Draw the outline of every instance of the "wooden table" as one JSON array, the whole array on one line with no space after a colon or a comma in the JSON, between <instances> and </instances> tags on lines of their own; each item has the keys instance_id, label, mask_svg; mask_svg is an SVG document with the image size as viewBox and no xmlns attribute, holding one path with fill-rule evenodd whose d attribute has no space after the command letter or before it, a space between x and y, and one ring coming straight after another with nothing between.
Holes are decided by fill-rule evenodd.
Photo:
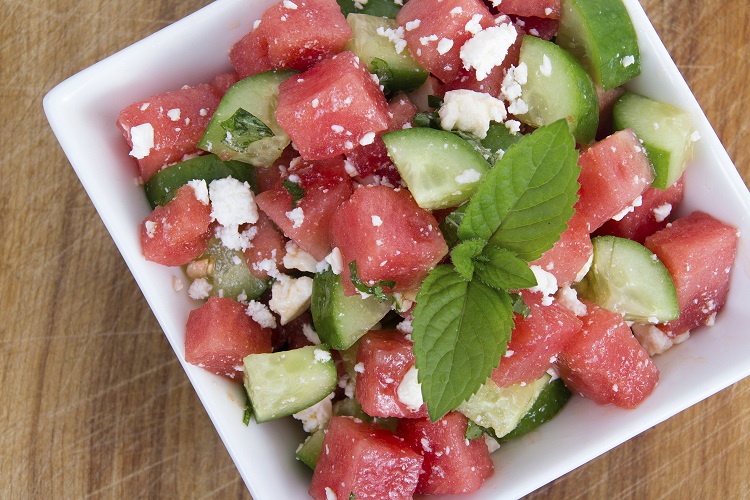
<instances>
[{"instance_id":1,"label":"wooden table","mask_svg":"<svg viewBox=\"0 0 750 500\"><path fill-rule=\"evenodd\" d=\"M205 5L207 0L100 1L96 0L3 0L0 21L0 94L3 118L0 130L0 211L5 218L0 265L0 382L0 498L163 497L167 498L250 497L243 483L140 292L47 125L41 106L42 96L58 82L101 59ZM542 489L533 497L570 498L745 498L750 496L750 380L745 380L654 428ZM746 182L750 181L750 131L748 127L750 96L750 3L746 0L643 0L646 9Z\"/></svg>"}]
</instances>

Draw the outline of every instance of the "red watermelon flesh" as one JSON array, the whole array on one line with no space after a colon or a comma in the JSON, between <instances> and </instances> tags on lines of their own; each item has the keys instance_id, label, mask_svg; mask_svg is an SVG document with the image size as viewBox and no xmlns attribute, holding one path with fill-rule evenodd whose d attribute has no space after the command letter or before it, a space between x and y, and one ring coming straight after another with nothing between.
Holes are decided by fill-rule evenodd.
<instances>
[{"instance_id":1,"label":"red watermelon flesh","mask_svg":"<svg viewBox=\"0 0 750 500\"><path fill-rule=\"evenodd\" d=\"M589 233L587 221L576 211L568 223L568 228L563 232L557 242L538 259L530 264L539 266L546 271L554 275L560 287L578 281L580 271L586 266L593 254L593 247Z\"/></svg>"},{"instance_id":2,"label":"red watermelon flesh","mask_svg":"<svg viewBox=\"0 0 750 500\"><path fill-rule=\"evenodd\" d=\"M199 152L197 146L220 100L219 96L211 85L204 84L194 87L184 87L178 90L160 94L132 104L122 110L116 122L131 149L131 155L136 158L141 178L145 182L164 166L181 161L184 156Z\"/></svg>"},{"instance_id":3,"label":"red watermelon flesh","mask_svg":"<svg viewBox=\"0 0 750 500\"><path fill-rule=\"evenodd\" d=\"M491 378L500 387L508 387L516 384L533 382L543 376L556 360L557 356L580 330L583 323L567 308L554 301L549 305L542 305L542 294L523 292L524 302L532 309L527 317L515 315L515 323L505 356L501 360L499 366L493 370Z\"/></svg>"},{"instance_id":4,"label":"red watermelon flesh","mask_svg":"<svg viewBox=\"0 0 750 500\"><path fill-rule=\"evenodd\" d=\"M648 236L666 227L670 219L669 216L683 199L685 186L683 175L671 186L665 190L650 187L642 194L642 205L634 208L634 212L628 213L621 221L610 220L597 230L596 235L611 235L634 240L643 243Z\"/></svg>"},{"instance_id":5,"label":"red watermelon flesh","mask_svg":"<svg viewBox=\"0 0 750 500\"><path fill-rule=\"evenodd\" d=\"M359 341L357 355L357 364L362 368L358 370L356 385L356 397L368 415L378 417L417 418L427 416L426 404L422 404L418 410L411 408L402 402L398 396L398 388L405 375L414 365L413 343L405 337L405 333L395 330L373 330L364 335Z\"/></svg>"},{"instance_id":6,"label":"red watermelon flesh","mask_svg":"<svg viewBox=\"0 0 750 500\"><path fill-rule=\"evenodd\" d=\"M276 113L277 123L288 133L303 159L314 160L326 159L348 152L373 139L375 134L388 128L391 119L387 102L379 86L373 79L364 64L360 64L358 57L351 52L345 51L319 63L304 73L291 77L280 85L278 106Z\"/></svg>"},{"instance_id":7,"label":"red watermelon flesh","mask_svg":"<svg viewBox=\"0 0 750 500\"><path fill-rule=\"evenodd\" d=\"M562 351L558 357L556 365L560 376L570 390L600 404L612 404L624 408L634 408L652 393L659 379L659 371L645 350L638 342L620 314L603 309L588 301L583 300L588 312L582 317L583 328Z\"/></svg>"},{"instance_id":8,"label":"red watermelon flesh","mask_svg":"<svg viewBox=\"0 0 750 500\"><path fill-rule=\"evenodd\" d=\"M542 18L559 19L561 12L561 4L560 0L502 0L497 7L498 12L503 14Z\"/></svg>"},{"instance_id":9,"label":"red watermelon flesh","mask_svg":"<svg viewBox=\"0 0 750 500\"><path fill-rule=\"evenodd\" d=\"M223 97L224 95L230 87L239 81L239 75L235 72L224 72L215 76L210 83L210 84L219 97Z\"/></svg>"},{"instance_id":10,"label":"red watermelon flesh","mask_svg":"<svg viewBox=\"0 0 750 500\"><path fill-rule=\"evenodd\" d=\"M668 269L675 283L680 313L679 319L658 326L671 338L704 324L712 324L716 314L724 306L728 294L731 269L735 259L739 234L736 228L728 225L703 212L694 212L686 217L677 220L645 239L645 246L655 253Z\"/></svg>"},{"instance_id":11,"label":"red watermelon flesh","mask_svg":"<svg viewBox=\"0 0 750 500\"><path fill-rule=\"evenodd\" d=\"M355 190L351 197L337 208L331 220L330 231L332 245L340 250L344 265L342 281L345 285L345 291L351 294L355 293L350 284L348 268L351 261L356 261L358 276L364 282L373 285L383 280L394 281L395 285L387 290L402 291L416 288L430 271L447 253L448 249L437 222L431 213L419 207L407 191L383 186L362 186Z\"/></svg>"},{"instance_id":12,"label":"red watermelon flesh","mask_svg":"<svg viewBox=\"0 0 750 500\"><path fill-rule=\"evenodd\" d=\"M479 0L410 0L400 10L396 18L400 26L405 27L404 38L413 57L427 70L443 82L449 82L455 79L463 65L460 55L460 50L463 44L472 37L472 33L465 28L475 15L481 16L479 23L483 29L494 25L494 19L485 5ZM442 39L453 41L451 48L446 51L439 47ZM413 26L419 20L418 26Z\"/></svg>"},{"instance_id":13,"label":"red watermelon flesh","mask_svg":"<svg viewBox=\"0 0 750 500\"><path fill-rule=\"evenodd\" d=\"M580 179L579 199L575 206L576 210L588 223L590 233L632 204L652 183L654 176L653 170L643 148L634 132L630 128L611 135L580 154L578 163L581 168Z\"/></svg>"},{"instance_id":14,"label":"red watermelon flesh","mask_svg":"<svg viewBox=\"0 0 750 500\"><path fill-rule=\"evenodd\" d=\"M241 79L266 71L272 70L273 66L268 56L268 45L263 30L256 29L247 34L232 46L229 55L230 62Z\"/></svg>"},{"instance_id":15,"label":"red watermelon flesh","mask_svg":"<svg viewBox=\"0 0 750 500\"><path fill-rule=\"evenodd\" d=\"M321 451L314 472L309 493L315 500L328 500L333 497L348 500L353 495L357 500L412 499L417 484L423 458L404 444L402 440L386 430L351 417L341 416L333 416L326 432Z\"/></svg>"},{"instance_id":16,"label":"red watermelon flesh","mask_svg":"<svg viewBox=\"0 0 750 500\"><path fill-rule=\"evenodd\" d=\"M343 157L337 157L329 160L313 162L305 162L291 173L297 176L304 191L304 196L293 206L293 197L283 184L283 180L277 183L275 187L259 194L255 198L257 205L281 230L285 235L291 239L301 248L312 255L316 260L321 261L331 252L332 248L329 232L329 226L335 210L343 202L348 199L352 192L351 180L344 167Z\"/></svg>"},{"instance_id":17,"label":"red watermelon flesh","mask_svg":"<svg viewBox=\"0 0 750 500\"><path fill-rule=\"evenodd\" d=\"M282 267L281 264L286 253L285 243L286 239L277 229L265 213L259 212L259 217L255 225L257 232L251 242L252 246L244 251L245 258L252 274L261 279L266 279L269 277L268 268L275 269Z\"/></svg>"},{"instance_id":18,"label":"red watermelon flesh","mask_svg":"<svg viewBox=\"0 0 750 500\"><path fill-rule=\"evenodd\" d=\"M493 474L494 468L487 445L483 438L469 440L465 437L468 419L459 412L451 412L433 424L429 418L409 419L400 420L397 429L397 433L411 449L422 455L424 460L415 493L433 495L470 493L478 490L483 482Z\"/></svg>"},{"instance_id":19,"label":"red watermelon flesh","mask_svg":"<svg viewBox=\"0 0 750 500\"><path fill-rule=\"evenodd\" d=\"M241 380L243 375L243 358L252 353L270 353L272 349L271 330L260 327L246 312L246 306L229 298L211 297L205 304L190 313L187 322L185 340L185 361L211 372L232 379Z\"/></svg>"},{"instance_id":20,"label":"red watermelon flesh","mask_svg":"<svg viewBox=\"0 0 750 500\"><path fill-rule=\"evenodd\" d=\"M139 232L142 252L146 259L167 266L178 266L187 264L206 251L211 234L210 228L212 221L210 205L204 203L196 198L195 192L192 187L186 185L179 188L172 200L164 206L157 206L153 211L141 224Z\"/></svg>"},{"instance_id":21,"label":"red watermelon flesh","mask_svg":"<svg viewBox=\"0 0 750 500\"><path fill-rule=\"evenodd\" d=\"M612 134L613 130L613 117L612 110L615 102L626 90L622 87L618 87L605 91L598 86L596 86L598 100L599 118L599 123L596 136L596 140L601 140Z\"/></svg>"},{"instance_id":22,"label":"red watermelon flesh","mask_svg":"<svg viewBox=\"0 0 750 500\"><path fill-rule=\"evenodd\" d=\"M553 39L557 34L559 27L559 22L557 19L538 17L511 16L515 23L521 27L527 34L549 41Z\"/></svg>"}]
</instances>

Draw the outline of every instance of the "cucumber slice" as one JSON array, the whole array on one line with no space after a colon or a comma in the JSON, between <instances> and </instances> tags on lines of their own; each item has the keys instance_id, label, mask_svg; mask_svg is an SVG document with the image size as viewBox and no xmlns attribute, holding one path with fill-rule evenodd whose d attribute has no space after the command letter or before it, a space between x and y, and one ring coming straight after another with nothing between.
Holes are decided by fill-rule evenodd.
<instances>
[{"instance_id":1,"label":"cucumber slice","mask_svg":"<svg viewBox=\"0 0 750 500\"><path fill-rule=\"evenodd\" d=\"M224 246L219 238L212 238L205 253L195 260L205 267L206 273L205 278L211 286L210 295L235 299L242 295L248 300L257 299L267 288L267 282L253 275L242 252L230 249Z\"/></svg>"},{"instance_id":2,"label":"cucumber slice","mask_svg":"<svg viewBox=\"0 0 750 500\"><path fill-rule=\"evenodd\" d=\"M689 113L669 104L631 93L625 93L615 103L613 109L613 122L616 130L632 128L643 144L655 171L655 179L651 186L664 190L674 184L684 171L692 149L691 136L693 132L692 118Z\"/></svg>"},{"instance_id":3,"label":"cucumber slice","mask_svg":"<svg viewBox=\"0 0 750 500\"><path fill-rule=\"evenodd\" d=\"M523 417L514 430L500 438L504 441L517 438L535 429L555 416L564 406L571 397L571 393L560 378L550 382L544 387L531 408Z\"/></svg>"},{"instance_id":4,"label":"cucumber slice","mask_svg":"<svg viewBox=\"0 0 750 500\"><path fill-rule=\"evenodd\" d=\"M209 183L214 180L228 177L232 177L242 182L247 182L257 194L257 185L254 167L246 163L234 161L223 161L215 155L209 154L171 165L154 174L144 186L145 192L152 209L159 205L164 205L170 201L180 187L195 179L202 179Z\"/></svg>"},{"instance_id":5,"label":"cucumber slice","mask_svg":"<svg viewBox=\"0 0 750 500\"><path fill-rule=\"evenodd\" d=\"M323 445L323 441L325 436L325 429L320 429L308 436L306 440L298 447L295 454L296 458L313 470L314 470Z\"/></svg>"},{"instance_id":6,"label":"cucumber slice","mask_svg":"<svg viewBox=\"0 0 750 500\"><path fill-rule=\"evenodd\" d=\"M664 265L652 252L638 242L613 236L600 236L592 239L593 249L593 261L590 269L584 278L576 287L578 294L602 307L622 314L625 320L640 323L659 323L677 319L679 312L676 291L673 279Z\"/></svg>"},{"instance_id":7,"label":"cucumber slice","mask_svg":"<svg viewBox=\"0 0 750 500\"><path fill-rule=\"evenodd\" d=\"M278 86L296 72L290 71L269 71L252 76L239 81L228 90L220 102L203 136L197 145L200 149L217 154L222 160L238 160L257 166L267 166L277 159L290 142L288 135L276 122L275 113L278 100ZM246 146L238 144L236 140L228 140L232 133L227 128L227 124L236 116L244 110L244 118L254 118L260 122L256 128L266 128L274 135L258 138Z\"/></svg>"},{"instance_id":8,"label":"cucumber slice","mask_svg":"<svg viewBox=\"0 0 750 500\"><path fill-rule=\"evenodd\" d=\"M538 128L564 118L568 121L571 132L579 144L587 144L594 140L598 125L598 99L596 90L590 76L571 54L554 44L536 37L525 35L522 42L519 63L525 63L528 69L528 82L522 85L522 97L529 109L527 113L517 115L518 119L525 124Z\"/></svg>"},{"instance_id":9,"label":"cucumber slice","mask_svg":"<svg viewBox=\"0 0 750 500\"><path fill-rule=\"evenodd\" d=\"M337 385L338 379L335 364L327 346L319 345L272 353L251 354L244 358L244 369L245 373L244 384L253 409L256 421L260 423L291 415L316 404L333 392Z\"/></svg>"},{"instance_id":10,"label":"cucumber slice","mask_svg":"<svg viewBox=\"0 0 750 500\"><path fill-rule=\"evenodd\" d=\"M641 73L640 56L637 36L628 12L622 0L561 0L561 14L556 42L560 46L575 56L578 61L586 68L594 81L605 90L616 88Z\"/></svg>"},{"instance_id":11,"label":"cucumber slice","mask_svg":"<svg viewBox=\"0 0 750 500\"><path fill-rule=\"evenodd\" d=\"M370 0L363 3L357 0L336 0L345 18L350 14L355 13L394 19L400 10L404 2L396 0Z\"/></svg>"},{"instance_id":12,"label":"cucumber slice","mask_svg":"<svg viewBox=\"0 0 750 500\"><path fill-rule=\"evenodd\" d=\"M488 428L498 437L504 436L514 429L533 405L551 377L546 374L539 379L525 385L515 385L505 388L498 387L490 378L481 386L477 392L459 406L458 410L468 418L484 428Z\"/></svg>"},{"instance_id":13,"label":"cucumber slice","mask_svg":"<svg viewBox=\"0 0 750 500\"><path fill-rule=\"evenodd\" d=\"M349 348L373 326L389 312L390 306L389 302L381 302L374 297L363 299L358 295L348 296L344 294L340 276L335 274L329 269L322 273L316 274L313 280L313 285L311 303L311 311L316 331L323 342L338 350L344 350Z\"/></svg>"},{"instance_id":14,"label":"cucumber slice","mask_svg":"<svg viewBox=\"0 0 750 500\"><path fill-rule=\"evenodd\" d=\"M420 87L425 81L429 73L412 57L410 52L405 47L399 54L393 42L383 35L378 34L378 30L382 31L387 29L396 30L399 26L395 19L390 19L363 14L349 14L346 19L353 32L352 38L346 43L345 50L353 51L367 66L369 71L377 76L386 93L390 93L401 90L408 92Z\"/></svg>"},{"instance_id":15,"label":"cucumber slice","mask_svg":"<svg viewBox=\"0 0 750 500\"><path fill-rule=\"evenodd\" d=\"M409 128L386 133L382 136L389 154L418 205L427 210L431 210L458 206L471 197L490 168L489 162L466 141L450 132L428 128Z\"/></svg>"}]
</instances>

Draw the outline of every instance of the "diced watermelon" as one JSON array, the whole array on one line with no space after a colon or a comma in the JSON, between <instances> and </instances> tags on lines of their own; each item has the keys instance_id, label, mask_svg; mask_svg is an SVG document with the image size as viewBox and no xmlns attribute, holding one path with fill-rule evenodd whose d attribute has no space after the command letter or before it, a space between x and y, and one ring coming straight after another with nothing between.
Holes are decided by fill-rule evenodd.
<instances>
[{"instance_id":1,"label":"diced watermelon","mask_svg":"<svg viewBox=\"0 0 750 500\"><path fill-rule=\"evenodd\" d=\"M358 500L411 499L416 488L423 458L404 444L402 440L386 430L351 417L341 416L333 416L323 441L322 449L317 462L309 491L310 495L317 500L328 500L335 498L346 500L353 497Z\"/></svg>"},{"instance_id":2,"label":"diced watermelon","mask_svg":"<svg viewBox=\"0 0 750 500\"><path fill-rule=\"evenodd\" d=\"M646 237L665 227L670 220L669 216L683 199L685 186L683 175L671 186L665 190L650 187L642 194L642 205L634 208L633 212L629 213L619 221L612 219L607 222L597 230L596 235L612 235L634 240L643 243Z\"/></svg>"},{"instance_id":3,"label":"diced watermelon","mask_svg":"<svg viewBox=\"0 0 750 500\"><path fill-rule=\"evenodd\" d=\"M563 350L558 357L556 365L561 378L569 389L600 404L612 404L624 408L635 408L653 391L659 379L659 370L636 339L620 314L603 309L588 301L583 300L588 312L582 317L584 327Z\"/></svg>"},{"instance_id":4,"label":"diced watermelon","mask_svg":"<svg viewBox=\"0 0 750 500\"><path fill-rule=\"evenodd\" d=\"M178 266L187 264L206 251L211 234L210 228L212 221L210 205L204 203L196 198L195 192L192 187L185 185L178 189L174 198L164 206L157 206L153 211L141 224L139 233L142 252L146 259L167 266Z\"/></svg>"},{"instance_id":5,"label":"diced watermelon","mask_svg":"<svg viewBox=\"0 0 750 500\"><path fill-rule=\"evenodd\" d=\"M591 232L632 204L652 183L654 176L653 170L644 149L635 133L630 128L611 135L580 154L578 163L581 168L580 179L579 199L575 206L576 211L585 219Z\"/></svg>"},{"instance_id":6,"label":"diced watermelon","mask_svg":"<svg viewBox=\"0 0 750 500\"><path fill-rule=\"evenodd\" d=\"M467 29L467 25L475 15L479 15L478 28L487 28L494 25L494 19L485 5L479 0L410 0L400 10L396 18L400 26L405 27L404 38L411 53L422 66L443 82L449 82L455 79L463 65L460 55L460 50L464 43L472 37L472 33ZM446 42L440 43L443 38L452 42L449 50L445 50Z\"/></svg>"},{"instance_id":7,"label":"diced watermelon","mask_svg":"<svg viewBox=\"0 0 750 500\"><path fill-rule=\"evenodd\" d=\"M291 172L299 178L299 185L304 191L304 196L293 205L294 198L281 181L275 187L256 196L255 200L259 208L291 239L301 248L312 255L317 261L322 261L332 250L331 240L329 236L329 225L335 210L343 202L348 199L352 192L351 180L345 169L343 157L338 156L329 160L310 162L301 161Z\"/></svg>"},{"instance_id":8,"label":"diced watermelon","mask_svg":"<svg viewBox=\"0 0 750 500\"><path fill-rule=\"evenodd\" d=\"M405 337L405 333L395 330L373 330L364 335L359 341L357 353L357 364L361 367L358 371L356 383L356 397L365 412L369 415L379 417L417 418L427 416L427 409L424 403L417 409L408 407L398 396L398 388L407 372L414 367L413 343Z\"/></svg>"},{"instance_id":9,"label":"diced watermelon","mask_svg":"<svg viewBox=\"0 0 750 500\"><path fill-rule=\"evenodd\" d=\"M521 27L527 34L549 41L556 37L559 27L559 22L557 19L536 17L511 16L515 23Z\"/></svg>"},{"instance_id":10,"label":"diced watermelon","mask_svg":"<svg viewBox=\"0 0 750 500\"><path fill-rule=\"evenodd\" d=\"M270 269L276 269L280 268L286 252L285 245L286 240L283 235L279 232L265 213L259 212L259 217L255 225L257 232L252 241L252 246L244 251L244 255L252 274L257 277L264 280L268 278Z\"/></svg>"},{"instance_id":11,"label":"diced watermelon","mask_svg":"<svg viewBox=\"0 0 750 500\"><path fill-rule=\"evenodd\" d=\"M397 435L401 436L409 447L423 456L424 460L416 491L417 494L462 494L476 491L486 479L492 476L494 468L487 445L483 438L468 440L465 436L469 420L459 412L451 412L433 424L429 418L399 420Z\"/></svg>"},{"instance_id":12,"label":"diced watermelon","mask_svg":"<svg viewBox=\"0 0 750 500\"><path fill-rule=\"evenodd\" d=\"M542 305L542 293L529 293L525 291L523 295L524 300L531 310L527 318L517 314L514 318L515 322L505 356L501 360L499 366L493 370L491 378L500 387L508 387L515 384L530 383L542 377L556 360L557 356L580 330L583 323L567 308L554 301L549 305Z\"/></svg>"},{"instance_id":13,"label":"diced watermelon","mask_svg":"<svg viewBox=\"0 0 750 500\"><path fill-rule=\"evenodd\" d=\"M497 4L497 11L503 14L542 18L559 19L561 12L561 4L560 0L503 0Z\"/></svg>"},{"instance_id":14,"label":"diced watermelon","mask_svg":"<svg viewBox=\"0 0 750 500\"><path fill-rule=\"evenodd\" d=\"M407 190L398 190L383 186L362 186L355 190L351 197L337 208L331 220L330 232L332 245L340 250L344 265L342 277L346 292L354 294L349 277L349 266L352 261L356 261L358 276L364 282L374 285L383 280L396 282L393 287L385 287L389 290L403 291L415 288L420 284L430 270L447 254L448 249L437 222L431 213L419 207Z\"/></svg>"},{"instance_id":15,"label":"diced watermelon","mask_svg":"<svg viewBox=\"0 0 750 500\"><path fill-rule=\"evenodd\" d=\"M243 358L253 353L270 353L272 349L271 330L260 327L246 312L246 306L229 298L211 297L203 306L190 312L186 326L185 343L185 360L208 371L231 379L240 380L243 374Z\"/></svg>"},{"instance_id":16,"label":"diced watermelon","mask_svg":"<svg viewBox=\"0 0 750 500\"><path fill-rule=\"evenodd\" d=\"M131 149L131 155L136 158L141 178L145 182L164 166L181 161L185 155L198 153L197 143L201 138L220 100L219 96L211 85L203 84L195 87L184 87L178 90L160 94L132 104L121 111L117 120L117 124Z\"/></svg>"},{"instance_id":17,"label":"diced watermelon","mask_svg":"<svg viewBox=\"0 0 750 500\"><path fill-rule=\"evenodd\" d=\"M290 350L307 346L313 344L306 335L305 331L312 328L312 316L309 309L296 318L283 325L280 325L274 329L272 337L273 341L274 351L285 349Z\"/></svg>"},{"instance_id":18,"label":"diced watermelon","mask_svg":"<svg viewBox=\"0 0 750 500\"><path fill-rule=\"evenodd\" d=\"M282 153L280 157L269 166L265 167L258 167L255 169L256 181L258 188L258 192L266 191L273 188L282 178L282 173L287 171L291 162L295 159L299 157L299 153L292 147L288 146Z\"/></svg>"},{"instance_id":19,"label":"diced watermelon","mask_svg":"<svg viewBox=\"0 0 750 500\"><path fill-rule=\"evenodd\" d=\"M268 44L266 40L265 35L260 29L256 29L247 34L232 46L229 55L230 62L241 79L274 69L268 55Z\"/></svg>"},{"instance_id":20,"label":"diced watermelon","mask_svg":"<svg viewBox=\"0 0 750 500\"><path fill-rule=\"evenodd\" d=\"M699 326L713 323L716 313L724 306L728 294L731 269L735 259L739 235L737 229L722 222L703 212L694 212L686 217L678 219L663 229L645 239L645 246L655 253L668 269L676 286L680 315L678 319L659 326L669 337L674 337Z\"/></svg>"},{"instance_id":21,"label":"diced watermelon","mask_svg":"<svg viewBox=\"0 0 750 500\"><path fill-rule=\"evenodd\" d=\"M563 232L557 242L538 259L530 264L539 266L546 271L554 275L560 287L577 281L583 277L578 275L593 256L593 247L588 228L588 222L576 211L568 223L568 228Z\"/></svg>"},{"instance_id":22,"label":"diced watermelon","mask_svg":"<svg viewBox=\"0 0 750 500\"><path fill-rule=\"evenodd\" d=\"M278 105L276 113L277 122L289 135L303 158L310 160L327 159L354 150L357 146L371 142L377 133L387 129L390 119L388 104L379 86L355 54L345 51L319 63L304 73L291 77L280 85Z\"/></svg>"},{"instance_id":23,"label":"diced watermelon","mask_svg":"<svg viewBox=\"0 0 750 500\"><path fill-rule=\"evenodd\" d=\"M210 84L219 97L223 97L224 95L230 87L239 81L239 75L235 72L224 72L215 76L210 83Z\"/></svg>"}]
</instances>

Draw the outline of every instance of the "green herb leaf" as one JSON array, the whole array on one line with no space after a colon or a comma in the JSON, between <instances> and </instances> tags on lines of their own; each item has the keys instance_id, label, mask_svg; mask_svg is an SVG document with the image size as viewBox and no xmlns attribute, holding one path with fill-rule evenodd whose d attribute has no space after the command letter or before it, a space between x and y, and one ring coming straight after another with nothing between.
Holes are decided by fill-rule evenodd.
<instances>
[{"instance_id":1,"label":"green herb leaf","mask_svg":"<svg viewBox=\"0 0 750 500\"><path fill-rule=\"evenodd\" d=\"M452 130L451 132L463 139L471 145L473 149L481 155L492 165L493 165L497 162L501 155L484 146L483 142L480 138L473 134L459 130Z\"/></svg>"},{"instance_id":2,"label":"green herb leaf","mask_svg":"<svg viewBox=\"0 0 750 500\"><path fill-rule=\"evenodd\" d=\"M474 259L481 255L486 243L484 240L475 239L462 242L455 246L451 252L451 260L456 270L468 281L472 279L475 266Z\"/></svg>"},{"instance_id":3,"label":"green herb leaf","mask_svg":"<svg viewBox=\"0 0 750 500\"><path fill-rule=\"evenodd\" d=\"M434 109L438 109L443 105L444 99L438 96L434 95L428 95L427 98L427 103L429 107Z\"/></svg>"},{"instance_id":4,"label":"green herb leaf","mask_svg":"<svg viewBox=\"0 0 750 500\"><path fill-rule=\"evenodd\" d=\"M537 285L537 281L527 262L519 257L513 252L488 243L483 249L482 253L476 259L474 263L474 270L476 277L489 286L503 290L512 289L529 288ZM468 240L472 242L478 240Z\"/></svg>"},{"instance_id":5,"label":"green herb leaf","mask_svg":"<svg viewBox=\"0 0 750 500\"><path fill-rule=\"evenodd\" d=\"M242 387L243 393L245 396L245 406L243 414L243 424L248 427L252 416L252 407L249 395L243 383Z\"/></svg>"},{"instance_id":6,"label":"green herb leaf","mask_svg":"<svg viewBox=\"0 0 750 500\"><path fill-rule=\"evenodd\" d=\"M287 179L285 179L282 184L284 188L292 197L292 209L296 208L297 204L305 195L305 189L300 186L300 184L291 181Z\"/></svg>"},{"instance_id":7,"label":"green herb leaf","mask_svg":"<svg viewBox=\"0 0 750 500\"><path fill-rule=\"evenodd\" d=\"M435 421L457 407L480 387L498 364L510 337L513 321L511 301L507 292L494 290L477 280L467 282L452 266L442 265L432 270L424 281L417 297L412 324L415 356L424 400L426 401L430 418Z\"/></svg>"},{"instance_id":8,"label":"green herb leaf","mask_svg":"<svg viewBox=\"0 0 750 500\"><path fill-rule=\"evenodd\" d=\"M371 73L375 74L378 78L379 84L385 86L383 87L388 87L393 80L393 71L390 66L385 60L378 58L372 58L369 65L369 69Z\"/></svg>"},{"instance_id":9,"label":"green herb leaf","mask_svg":"<svg viewBox=\"0 0 750 500\"><path fill-rule=\"evenodd\" d=\"M221 127L226 131L226 135L222 140L223 143L238 152L245 152L250 144L264 138L274 136L273 131L265 124L261 120L242 108L238 108L236 112L228 119L220 123Z\"/></svg>"},{"instance_id":10,"label":"green herb leaf","mask_svg":"<svg viewBox=\"0 0 750 500\"><path fill-rule=\"evenodd\" d=\"M373 285L369 285L360 279L358 276L356 261L349 262L350 278L352 283L358 291L372 295L377 299L382 302L389 300L389 298L384 291L384 287L391 288L395 286L396 282L392 280L382 280Z\"/></svg>"},{"instance_id":11,"label":"green herb leaf","mask_svg":"<svg viewBox=\"0 0 750 500\"><path fill-rule=\"evenodd\" d=\"M484 428L480 426L470 419L467 424L467 428L465 434L465 439L472 440L482 437L484 433Z\"/></svg>"},{"instance_id":12,"label":"green herb leaf","mask_svg":"<svg viewBox=\"0 0 750 500\"><path fill-rule=\"evenodd\" d=\"M466 209L468 205L464 204L454 210L443 219L439 224L439 228L442 233L448 247L448 248L452 248L459 242L458 233L458 229L464 217Z\"/></svg>"},{"instance_id":13,"label":"green herb leaf","mask_svg":"<svg viewBox=\"0 0 750 500\"><path fill-rule=\"evenodd\" d=\"M441 129L439 116L437 112L420 112L416 113L412 121L414 127L430 128Z\"/></svg>"},{"instance_id":14,"label":"green herb leaf","mask_svg":"<svg viewBox=\"0 0 750 500\"><path fill-rule=\"evenodd\" d=\"M521 295L516 293L511 293L510 295L514 314L518 314L526 318L530 315L531 311L530 307L526 304Z\"/></svg>"},{"instance_id":15,"label":"green herb leaf","mask_svg":"<svg viewBox=\"0 0 750 500\"><path fill-rule=\"evenodd\" d=\"M530 261L537 259L543 252L552 247L567 226L567 222L573 213L573 206L577 198L579 168L577 164L578 153L575 148L575 141L565 120L560 120L523 137L519 142L509 148L488 174L469 203L458 233L462 240L478 238L515 252L520 258Z\"/></svg>"}]
</instances>

